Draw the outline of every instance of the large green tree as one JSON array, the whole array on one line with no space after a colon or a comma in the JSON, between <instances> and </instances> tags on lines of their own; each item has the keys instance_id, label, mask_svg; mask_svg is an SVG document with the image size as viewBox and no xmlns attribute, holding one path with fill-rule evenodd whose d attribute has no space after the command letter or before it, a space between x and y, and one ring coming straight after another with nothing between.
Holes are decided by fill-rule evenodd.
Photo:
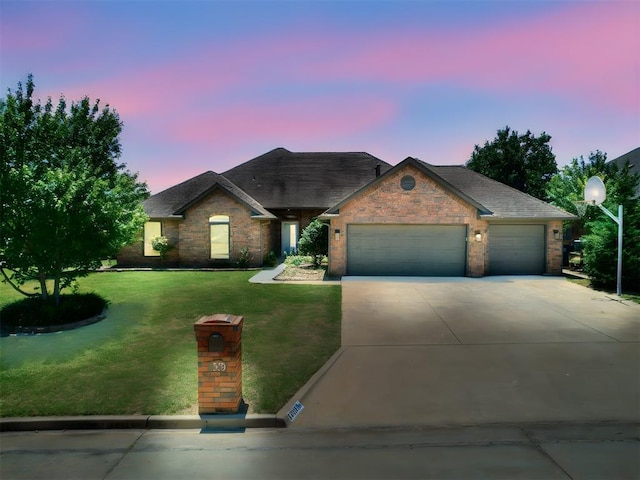
<instances>
[{"instance_id":1,"label":"large green tree","mask_svg":"<svg viewBox=\"0 0 640 480\"><path fill-rule=\"evenodd\" d=\"M120 247L130 243L147 219L140 202L149 195L146 185L138 181L137 175L125 170L125 165L118 162L121 152L119 137L123 126L116 112L107 105L101 109L99 101L92 103L87 97L69 105L62 96L55 107L50 97L44 105L33 97L35 86L31 74L24 85L18 82L18 88L0 101L0 270L5 281L26 295L40 295L43 300L52 299L58 304L62 289L72 284L74 279L99 266L101 260L115 254ZM29 292L22 288L28 279L38 279L40 292Z\"/></svg>"},{"instance_id":2,"label":"large green tree","mask_svg":"<svg viewBox=\"0 0 640 480\"><path fill-rule=\"evenodd\" d=\"M571 163L565 166L549 182L547 192L551 203L577 215L577 220L565 223L565 228L571 228L573 237L583 239L584 263L584 270L591 278L594 285L599 287L614 288L616 284L617 246L618 230L617 225L598 207L581 204L584 199L584 188L590 176L598 176L604 181L608 196L603 205L617 217L618 205L623 205L623 288L638 291L640 286L640 202L635 195L635 189L640 179L640 175L632 172L629 163L620 169L614 162L607 162L607 154L597 151L591 153L587 161L582 157L573 159Z\"/></svg>"},{"instance_id":3,"label":"large green tree","mask_svg":"<svg viewBox=\"0 0 640 480\"><path fill-rule=\"evenodd\" d=\"M605 179L608 190L612 190L617 182L616 174L613 169L612 164L607 164L607 154L600 151L591 153L586 161L583 156L574 159L567 165L561 168L557 174L552 177L547 186L547 198L549 202L577 216L576 220L565 222L565 228L571 228L573 236L577 238L586 233L585 226L587 222L599 217L600 210L596 208L588 208L582 203L584 199L584 189L588 179L593 176L598 176Z\"/></svg>"},{"instance_id":4,"label":"large green tree","mask_svg":"<svg viewBox=\"0 0 640 480\"><path fill-rule=\"evenodd\" d=\"M498 130L496 138L492 142L486 141L483 146L475 145L474 150L466 165L470 169L494 179L542 200L546 200L546 184L557 171L557 166L555 156L550 145L551 136L544 132L537 137L529 131L522 135L506 126L503 130Z\"/></svg>"}]
</instances>

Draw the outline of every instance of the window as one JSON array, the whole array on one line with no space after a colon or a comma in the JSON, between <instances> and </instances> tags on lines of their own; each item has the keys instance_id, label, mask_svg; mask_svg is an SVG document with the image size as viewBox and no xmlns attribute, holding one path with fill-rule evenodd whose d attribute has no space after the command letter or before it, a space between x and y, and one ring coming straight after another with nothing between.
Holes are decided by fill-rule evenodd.
<instances>
[{"instance_id":1,"label":"window","mask_svg":"<svg viewBox=\"0 0 640 480\"><path fill-rule=\"evenodd\" d=\"M210 229L211 259L229 259L230 244L229 227L229 217L224 215L216 215L209 218Z\"/></svg>"},{"instance_id":2,"label":"window","mask_svg":"<svg viewBox=\"0 0 640 480\"><path fill-rule=\"evenodd\" d=\"M151 221L144 224L144 256L160 256L160 252L154 250L151 244L151 240L156 237L161 235L161 222L157 222Z\"/></svg>"}]
</instances>

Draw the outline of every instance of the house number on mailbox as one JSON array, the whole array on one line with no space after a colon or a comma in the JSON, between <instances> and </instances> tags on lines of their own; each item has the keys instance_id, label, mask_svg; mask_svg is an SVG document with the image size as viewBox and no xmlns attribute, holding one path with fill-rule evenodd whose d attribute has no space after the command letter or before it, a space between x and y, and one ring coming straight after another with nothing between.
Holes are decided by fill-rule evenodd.
<instances>
[{"instance_id":1,"label":"house number on mailbox","mask_svg":"<svg viewBox=\"0 0 640 480\"><path fill-rule=\"evenodd\" d=\"M214 361L209 363L209 371L218 372L222 372L226 371L227 366L225 362L221 361Z\"/></svg>"}]
</instances>

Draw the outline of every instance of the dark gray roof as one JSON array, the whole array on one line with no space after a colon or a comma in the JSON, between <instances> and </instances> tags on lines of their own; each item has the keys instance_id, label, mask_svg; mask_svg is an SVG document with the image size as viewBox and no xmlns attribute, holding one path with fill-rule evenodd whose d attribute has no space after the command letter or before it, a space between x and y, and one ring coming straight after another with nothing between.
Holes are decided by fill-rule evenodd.
<instances>
[{"instance_id":1,"label":"dark gray roof","mask_svg":"<svg viewBox=\"0 0 640 480\"><path fill-rule=\"evenodd\" d=\"M632 167L632 173L640 173L640 147L633 150L610 161L617 164L619 168L624 167L627 161L629 162Z\"/></svg>"},{"instance_id":2,"label":"dark gray roof","mask_svg":"<svg viewBox=\"0 0 640 480\"><path fill-rule=\"evenodd\" d=\"M567 220L575 218L575 216L550 204L462 166L433 166L420 161L426 168L434 172L448 183L486 208L490 213L481 212L483 218L490 219L560 219Z\"/></svg>"},{"instance_id":3,"label":"dark gray roof","mask_svg":"<svg viewBox=\"0 0 640 480\"><path fill-rule=\"evenodd\" d=\"M217 189L222 189L246 205L251 210L253 217L264 218L274 218L276 217L266 210L253 198L237 186L224 177L212 171L208 171L167 189L152 196L143 202L143 206L147 215L152 218L166 218L182 216L187 208L193 205Z\"/></svg>"},{"instance_id":4,"label":"dark gray roof","mask_svg":"<svg viewBox=\"0 0 640 480\"><path fill-rule=\"evenodd\" d=\"M576 217L550 204L461 166L434 166L413 157L408 157L390 170L390 173L404 167L408 164L414 165L425 174L458 196L477 208L480 216L487 219L559 219L568 220ZM341 206L368 187L368 185L358 191L353 193L331 208L324 213L325 219L338 213Z\"/></svg>"},{"instance_id":5,"label":"dark gray roof","mask_svg":"<svg viewBox=\"0 0 640 480\"><path fill-rule=\"evenodd\" d=\"M629 173L635 174L640 174L640 147L635 149L610 161L610 163L615 163L619 168L623 168L628 161L631 168ZM640 196L640 182L636 187L636 192L637 196Z\"/></svg>"},{"instance_id":6,"label":"dark gray roof","mask_svg":"<svg viewBox=\"0 0 640 480\"><path fill-rule=\"evenodd\" d=\"M376 178L376 166L380 166L380 172L384 173L393 167L389 164L365 152L291 152L283 148L277 148L227 171L222 174L241 188L268 209L291 208L328 208Z\"/></svg>"}]
</instances>

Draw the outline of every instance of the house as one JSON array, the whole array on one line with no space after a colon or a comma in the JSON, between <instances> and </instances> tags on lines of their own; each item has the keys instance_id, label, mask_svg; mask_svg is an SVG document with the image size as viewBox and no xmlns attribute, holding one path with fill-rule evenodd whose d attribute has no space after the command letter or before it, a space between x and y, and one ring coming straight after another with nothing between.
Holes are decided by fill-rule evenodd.
<instances>
[{"instance_id":1,"label":"house","mask_svg":"<svg viewBox=\"0 0 640 480\"><path fill-rule=\"evenodd\" d=\"M118 257L118 265L169 265L202 266L235 265L243 248L249 249L253 266L261 266L270 250L278 254L295 248L300 231L316 216L329 224L329 273L335 275L386 275L475 276L510 274L560 274L562 266L562 221L575 218L567 212L461 166L435 166L411 157L394 166L366 153L296 153L278 148L221 174L206 172L151 197L143 203L150 219L145 227L144 239L123 249ZM161 233L176 247L163 258L151 248L150 239Z\"/></svg>"},{"instance_id":2,"label":"house","mask_svg":"<svg viewBox=\"0 0 640 480\"><path fill-rule=\"evenodd\" d=\"M141 241L123 248L117 256L119 266L207 266L212 267L235 266L244 248L249 250L251 266L261 266L271 251L278 256L296 249L300 231L324 211L391 168L389 164L367 153L352 152L346 153L294 153L282 148L278 148L222 173L206 172L152 196L142 204L150 220L145 226ZM174 247L163 259L152 247L150 239L159 235L165 236Z\"/></svg>"},{"instance_id":3,"label":"house","mask_svg":"<svg viewBox=\"0 0 640 480\"><path fill-rule=\"evenodd\" d=\"M640 174L640 147L630 151L625 154L618 157L607 163L615 163L619 169L624 168L628 162L631 174ZM636 187L636 196L640 198L640 182Z\"/></svg>"}]
</instances>

